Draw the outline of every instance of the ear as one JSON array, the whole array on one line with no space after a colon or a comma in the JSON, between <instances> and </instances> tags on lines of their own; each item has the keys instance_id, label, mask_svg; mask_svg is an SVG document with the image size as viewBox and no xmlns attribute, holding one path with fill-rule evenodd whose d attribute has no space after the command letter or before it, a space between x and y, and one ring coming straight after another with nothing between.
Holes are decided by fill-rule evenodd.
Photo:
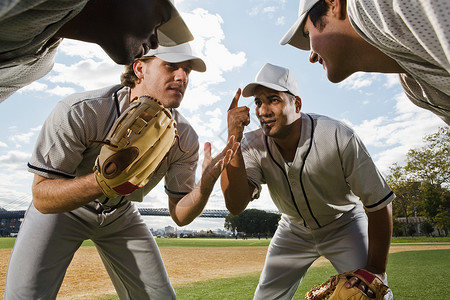
<instances>
[{"instance_id":1,"label":"ear","mask_svg":"<svg viewBox=\"0 0 450 300\"><path fill-rule=\"evenodd\" d=\"M302 101L300 97L299 96L295 96L295 103L296 113L299 113L301 110L302 105Z\"/></svg>"},{"instance_id":2,"label":"ear","mask_svg":"<svg viewBox=\"0 0 450 300\"><path fill-rule=\"evenodd\" d=\"M136 76L139 80L143 79L144 74L144 70L143 70L145 63L138 59L133 64L133 70Z\"/></svg>"},{"instance_id":3,"label":"ear","mask_svg":"<svg viewBox=\"0 0 450 300\"><path fill-rule=\"evenodd\" d=\"M344 20L347 16L347 13L346 0L326 0L330 8L330 14L340 20Z\"/></svg>"}]
</instances>

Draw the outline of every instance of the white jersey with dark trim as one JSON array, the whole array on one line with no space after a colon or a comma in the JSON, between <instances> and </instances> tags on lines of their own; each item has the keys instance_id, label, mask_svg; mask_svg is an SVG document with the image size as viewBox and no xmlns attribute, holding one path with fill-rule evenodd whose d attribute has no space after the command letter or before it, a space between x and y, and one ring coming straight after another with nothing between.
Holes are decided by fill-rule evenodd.
<instances>
[{"instance_id":1,"label":"white jersey with dark trim","mask_svg":"<svg viewBox=\"0 0 450 300\"><path fill-rule=\"evenodd\" d=\"M248 179L255 185L254 198L258 198L262 184L267 184L272 199L280 212L286 214L293 221L314 229L319 228L330 223L357 206L363 205L367 211L376 211L386 206L393 200L395 196L376 167L362 142L353 130L343 123L328 117L314 114L302 114L302 124L301 135L294 160L291 166L287 165L272 138L265 136L261 129L246 133L241 145Z\"/></svg>"},{"instance_id":2,"label":"white jersey with dark trim","mask_svg":"<svg viewBox=\"0 0 450 300\"><path fill-rule=\"evenodd\" d=\"M72 95L57 104L55 108L45 122L36 143L36 147L28 164L29 171L47 178L74 178L93 173L93 167L102 145L91 141L104 140L114 122L123 111L129 107L129 88L117 85L106 88ZM125 198L128 200L141 202L147 193L159 183L161 179L165 177L165 189L169 197L180 198L190 192L195 187L195 175L198 158L199 143L197 134L190 124L176 109L172 109L173 116L176 121L181 147L185 152L180 151L179 147L172 147L167 157L161 164L148 184ZM122 196L108 200L108 205L112 205L121 201ZM99 201L103 203L105 195Z\"/></svg>"}]
</instances>

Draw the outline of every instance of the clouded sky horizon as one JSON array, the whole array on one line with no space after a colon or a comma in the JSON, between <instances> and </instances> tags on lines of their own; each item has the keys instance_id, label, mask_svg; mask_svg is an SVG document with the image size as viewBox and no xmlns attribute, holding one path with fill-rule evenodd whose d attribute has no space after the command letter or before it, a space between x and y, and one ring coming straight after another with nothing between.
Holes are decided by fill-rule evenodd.
<instances>
[{"instance_id":1,"label":"clouded sky horizon","mask_svg":"<svg viewBox=\"0 0 450 300\"><path fill-rule=\"evenodd\" d=\"M338 84L329 83L320 64L310 64L308 60L309 53L290 46L281 46L278 42L297 18L298 2L282 0L232 0L226 1L184 0L174 2L195 37L192 46L205 61L208 69L205 73L192 72L188 89L180 109L199 135L201 144L209 140L213 146L213 154L217 154L225 144L227 135L226 120L227 109L237 89L253 81L258 70L267 62L289 68L297 79L303 106L301 111L326 115L343 121L353 127L364 143L381 172L386 175L393 163L403 164L409 149L423 146L423 137L447 125L441 119L429 112L413 105L404 95L395 74L357 73ZM9 210L26 209L31 200L31 186L33 175L27 171L27 164L43 122L58 101L73 93L118 84L123 67L117 65L96 45L66 39L60 46L53 71L43 78L16 93L0 104L0 206ZM167 197L160 183L144 200L140 207L167 207ZM223 220L199 218L186 228L223 228ZM225 209L222 194L218 183L205 209ZM269 210L275 209L266 188L260 199L253 201L248 207ZM252 98L241 98L238 104L250 106L252 118L248 130L257 129L259 125L255 116ZM152 218L153 229L175 224L168 218ZM203 156L202 146L198 172L198 180Z\"/></svg>"}]
</instances>

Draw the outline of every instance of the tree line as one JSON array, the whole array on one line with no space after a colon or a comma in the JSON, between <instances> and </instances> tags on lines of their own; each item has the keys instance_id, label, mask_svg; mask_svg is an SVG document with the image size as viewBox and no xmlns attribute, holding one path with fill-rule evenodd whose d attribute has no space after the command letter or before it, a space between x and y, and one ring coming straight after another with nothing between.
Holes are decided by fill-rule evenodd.
<instances>
[{"instance_id":1,"label":"tree line","mask_svg":"<svg viewBox=\"0 0 450 300\"><path fill-rule=\"evenodd\" d=\"M389 185L396 195L396 199L393 201L394 235L411 235L415 234L416 228L408 221L412 217L422 217L423 221L420 225L420 231L427 235L431 234L436 227L439 234L448 235L450 228L450 127L442 127L437 132L424 137L425 144L423 147L409 150L406 157L406 165L402 166L395 164L390 167L390 173L386 178ZM399 218L404 218L407 222L401 223L395 221Z\"/></svg>"}]
</instances>

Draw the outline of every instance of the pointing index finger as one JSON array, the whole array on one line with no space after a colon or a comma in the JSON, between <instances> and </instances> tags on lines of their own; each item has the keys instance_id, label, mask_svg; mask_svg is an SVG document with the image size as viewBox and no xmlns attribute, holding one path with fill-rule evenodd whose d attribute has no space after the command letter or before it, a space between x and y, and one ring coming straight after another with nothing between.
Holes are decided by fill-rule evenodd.
<instances>
[{"instance_id":1,"label":"pointing index finger","mask_svg":"<svg viewBox=\"0 0 450 300\"><path fill-rule=\"evenodd\" d=\"M238 102L241 94L241 90L239 87L233 99L232 100L232 101L228 110L230 110L237 107L238 106Z\"/></svg>"}]
</instances>

